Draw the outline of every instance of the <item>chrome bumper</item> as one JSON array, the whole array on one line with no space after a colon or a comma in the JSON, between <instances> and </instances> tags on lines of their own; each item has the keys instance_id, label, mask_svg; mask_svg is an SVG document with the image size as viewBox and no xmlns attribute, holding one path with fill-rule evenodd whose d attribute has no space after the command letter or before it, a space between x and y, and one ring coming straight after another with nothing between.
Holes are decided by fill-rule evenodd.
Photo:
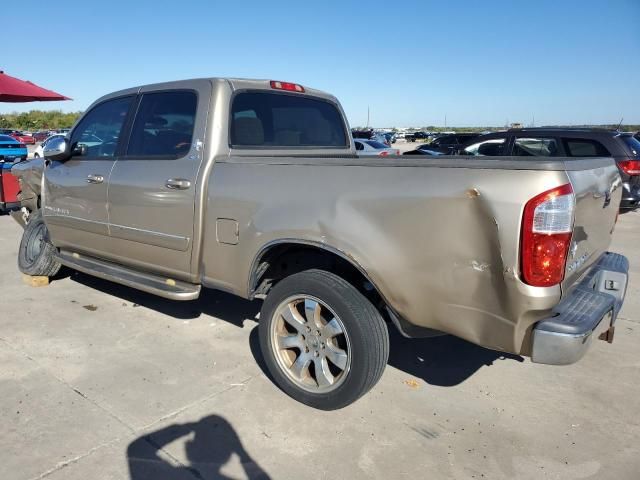
<instances>
[{"instance_id":1,"label":"chrome bumper","mask_svg":"<svg viewBox=\"0 0 640 480\"><path fill-rule=\"evenodd\" d=\"M626 257L618 254L606 252L575 289L553 309L552 316L537 323L533 330L532 361L536 363L564 365L576 362L585 354L594 337L612 341L615 321L624 300L627 286L629 265Z\"/></svg>"}]
</instances>

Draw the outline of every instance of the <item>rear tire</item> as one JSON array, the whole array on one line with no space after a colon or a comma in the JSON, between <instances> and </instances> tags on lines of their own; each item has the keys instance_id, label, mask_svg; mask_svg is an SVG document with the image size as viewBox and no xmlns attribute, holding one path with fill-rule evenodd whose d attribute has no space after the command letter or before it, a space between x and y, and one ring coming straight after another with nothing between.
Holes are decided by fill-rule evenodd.
<instances>
[{"instance_id":1,"label":"rear tire","mask_svg":"<svg viewBox=\"0 0 640 480\"><path fill-rule=\"evenodd\" d=\"M265 300L260 314L259 333L261 350L267 367L277 385L286 393L297 401L318 409L331 410L342 408L354 402L372 388L379 380L387 363L389 351L389 339L387 326L379 312L355 287L333 273L320 270L309 270L289 276L275 285Z\"/></svg>"},{"instance_id":2,"label":"rear tire","mask_svg":"<svg viewBox=\"0 0 640 480\"><path fill-rule=\"evenodd\" d=\"M55 259L56 249L50 242L47 228L45 224L40 211L36 211L31 213L20 243L18 258L18 266L20 271L26 275L35 276L44 276L51 277L56 275L60 269L62 265Z\"/></svg>"}]
</instances>

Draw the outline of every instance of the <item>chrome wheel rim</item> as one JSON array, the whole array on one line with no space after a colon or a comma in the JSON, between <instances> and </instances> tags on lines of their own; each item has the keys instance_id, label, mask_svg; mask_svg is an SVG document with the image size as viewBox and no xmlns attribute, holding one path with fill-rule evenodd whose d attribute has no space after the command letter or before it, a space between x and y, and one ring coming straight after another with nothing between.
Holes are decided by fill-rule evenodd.
<instances>
[{"instance_id":1,"label":"chrome wheel rim","mask_svg":"<svg viewBox=\"0 0 640 480\"><path fill-rule=\"evenodd\" d=\"M351 366L351 347L349 337L342 321L328 305L315 297L307 295L297 295L285 299L276 309L271 324L271 346L279 367L296 386L313 393L325 393L336 389L345 381Z\"/></svg>"}]
</instances>

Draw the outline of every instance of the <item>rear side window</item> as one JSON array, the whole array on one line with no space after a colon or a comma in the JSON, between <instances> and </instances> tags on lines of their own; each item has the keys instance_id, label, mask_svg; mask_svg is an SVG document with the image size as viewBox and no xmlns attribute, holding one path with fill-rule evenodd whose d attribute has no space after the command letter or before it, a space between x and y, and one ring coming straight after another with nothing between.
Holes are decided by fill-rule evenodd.
<instances>
[{"instance_id":1,"label":"rear side window","mask_svg":"<svg viewBox=\"0 0 640 480\"><path fill-rule=\"evenodd\" d=\"M631 151L632 155L636 156L640 156L640 141L633 136L629 135L621 135L620 137Z\"/></svg>"},{"instance_id":2,"label":"rear side window","mask_svg":"<svg viewBox=\"0 0 640 480\"><path fill-rule=\"evenodd\" d=\"M516 138L513 149L513 156L558 156L558 146L556 140L552 138Z\"/></svg>"},{"instance_id":3,"label":"rear side window","mask_svg":"<svg viewBox=\"0 0 640 480\"><path fill-rule=\"evenodd\" d=\"M568 156L579 157L591 157L610 156L609 152L600 142L589 139L576 139L573 138L569 139L564 139L565 150L566 150Z\"/></svg>"},{"instance_id":4,"label":"rear side window","mask_svg":"<svg viewBox=\"0 0 640 480\"><path fill-rule=\"evenodd\" d=\"M471 145L465 148L462 152L463 155L482 156L500 156L504 155L504 148L506 144L506 138L493 138L491 139L485 140Z\"/></svg>"},{"instance_id":5,"label":"rear side window","mask_svg":"<svg viewBox=\"0 0 640 480\"><path fill-rule=\"evenodd\" d=\"M143 95L138 108L126 154L127 156L146 157L178 158L187 154L191 147L197 104L197 95L190 91L174 91L170 92L148 93Z\"/></svg>"},{"instance_id":6,"label":"rear side window","mask_svg":"<svg viewBox=\"0 0 640 480\"><path fill-rule=\"evenodd\" d=\"M386 145L380 142L374 141L367 141L364 143L366 143L370 146L376 149L384 149L388 148Z\"/></svg>"},{"instance_id":7,"label":"rear side window","mask_svg":"<svg viewBox=\"0 0 640 480\"><path fill-rule=\"evenodd\" d=\"M329 102L302 96L263 92L245 92L237 95L233 101L230 138L232 146L241 147L291 148L296 147L349 147L342 118L337 108Z\"/></svg>"}]
</instances>

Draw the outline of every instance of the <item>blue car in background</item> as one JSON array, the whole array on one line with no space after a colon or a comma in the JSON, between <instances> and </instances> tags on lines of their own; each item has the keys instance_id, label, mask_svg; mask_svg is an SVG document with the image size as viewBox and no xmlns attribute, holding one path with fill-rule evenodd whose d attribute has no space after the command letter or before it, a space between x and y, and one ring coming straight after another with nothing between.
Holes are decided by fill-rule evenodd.
<instances>
[{"instance_id":1,"label":"blue car in background","mask_svg":"<svg viewBox=\"0 0 640 480\"><path fill-rule=\"evenodd\" d=\"M27 158L28 153L27 151L27 147L8 135L0 135L0 162L8 163L12 163L28 159Z\"/></svg>"}]
</instances>

